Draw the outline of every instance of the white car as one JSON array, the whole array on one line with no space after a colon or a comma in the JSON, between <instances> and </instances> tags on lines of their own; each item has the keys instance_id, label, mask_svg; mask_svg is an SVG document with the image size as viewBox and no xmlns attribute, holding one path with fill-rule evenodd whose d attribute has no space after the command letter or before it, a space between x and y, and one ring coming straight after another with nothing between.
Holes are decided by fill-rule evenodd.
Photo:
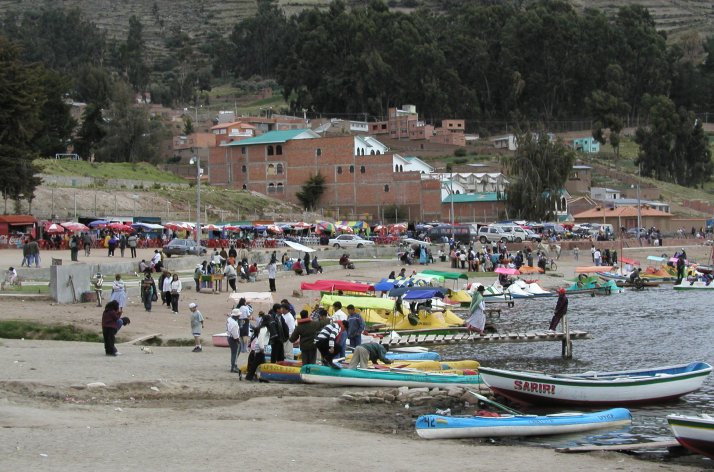
<instances>
[{"instance_id":1,"label":"white car","mask_svg":"<svg viewBox=\"0 0 714 472\"><path fill-rule=\"evenodd\" d=\"M356 235L347 234L343 234L329 240L329 246L337 248L347 248L352 247L361 248L365 246L372 246L376 243L370 240L366 240Z\"/></svg>"}]
</instances>

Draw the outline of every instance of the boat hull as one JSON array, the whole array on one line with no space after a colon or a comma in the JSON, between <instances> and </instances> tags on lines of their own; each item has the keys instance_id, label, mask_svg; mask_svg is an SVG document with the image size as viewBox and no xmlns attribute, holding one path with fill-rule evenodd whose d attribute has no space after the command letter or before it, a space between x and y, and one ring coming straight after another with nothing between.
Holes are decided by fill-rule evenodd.
<instances>
[{"instance_id":1,"label":"boat hull","mask_svg":"<svg viewBox=\"0 0 714 472\"><path fill-rule=\"evenodd\" d=\"M419 417L416 422L416 431L419 436L426 439L448 439L482 437L534 436L577 433L597 429L622 427L631 423L631 415L628 409L621 408L614 409L591 413L567 413L547 416L523 415L492 417L455 417L435 415L424 415Z\"/></svg>"},{"instance_id":2,"label":"boat hull","mask_svg":"<svg viewBox=\"0 0 714 472\"><path fill-rule=\"evenodd\" d=\"M680 284L672 286L676 290L714 290L714 283L707 284L701 281L696 281L692 283L690 282L684 281Z\"/></svg>"},{"instance_id":3,"label":"boat hull","mask_svg":"<svg viewBox=\"0 0 714 472\"><path fill-rule=\"evenodd\" d=\"M386 387L423 387L446 386L474 387L483 384L480 375L464 375L418 372L398 372L369 369L335 369L330 367L314 365L303 366L300 375L302 380L307 383L347 386Z\"/></svg>"},{"instance_id":4,"label":"boat hull","mask_svg":"<svg viewBox=\"0 0 714 472\"><path fill-rule=\"evenodd\" d=\"M708 457L714 459L714 418L708 417L697 417L678 415L668 415L667 420L678 442L683 446L691 451Z\"/></svg>"},{"instance_id":5,"label":"boat hull","mask_svg":"<svg viewBox=\"0 0 714 472\"><path fill-rule=\"evenodd\" d=\"M702 361L688 364L645 370L615 372L596 374L555 375L510 371L481 367L480 372L485 383L496 393L517 402L530 404L549 405L569 405L592 406L619 405L636 405L672 401L688 393L698 390L713 368Z\"/></svg>"},{"instance_id":6,"label":"boat hull","mask_svg":"<svg viewBox=\"0 0 714 472\"><path fill-rule=\"evenodd\" d=\"M297 383L301 382L300 372L301 366L283 365L271 363L260 364L257 370L258 378L262 380L284 382L292 382Z\"/></svg>"}]
</instances>

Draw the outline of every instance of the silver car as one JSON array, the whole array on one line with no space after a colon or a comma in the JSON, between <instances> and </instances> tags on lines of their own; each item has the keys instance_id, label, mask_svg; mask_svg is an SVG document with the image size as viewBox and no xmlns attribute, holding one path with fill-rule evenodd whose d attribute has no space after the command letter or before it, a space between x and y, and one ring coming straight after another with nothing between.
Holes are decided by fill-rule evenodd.
<instances>
[{"instance_id":1,"label":"silver car","mask_svg":"<svg viewBox=\"0 0 714 472\"><path fill-rule=\"evenodd\" d=\"M374 246L374 242L370 240L366 240L356 235L347 234L343 234L329 240L329 246L332 246L336 248L353 248L351 247L361 248L365 246Z\"/></svg>"},{"instance_id":2,"label":"silver car","mask_svg":"<svg viewBox=\"0 0 714 472\"><path fill-rule=\"evenodd\" d=\"M163 247L163 251L166 256L170 257L173 255L184 255L188 254L199 255L203 255L207 253L207 248L203 246L197 246L195 241L190 239L178 239L178 238L171 241Z\"/></svg>"}]
</instances>

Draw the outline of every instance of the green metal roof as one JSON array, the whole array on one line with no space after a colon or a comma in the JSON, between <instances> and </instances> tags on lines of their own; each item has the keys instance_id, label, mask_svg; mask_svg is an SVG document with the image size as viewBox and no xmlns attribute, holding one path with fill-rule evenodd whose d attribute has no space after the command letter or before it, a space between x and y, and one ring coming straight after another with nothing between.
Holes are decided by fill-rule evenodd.
<instances>
[{"instance_id":1,"label":"green metal roof","mask_svg":"<svg viewBox=\"0 0 714 472\"><path fill-rule=\"evenodd\" d=\"M285 143L286 142L295 139L300 135L304 133L309 133L306 135L313 139L314 137L311 130L307 129L295 129L289 130L271 131L265 134L242 140L226 143L225 146L241 146L265 144Z\"/></svg>"},{"instance_id":2,"label":"green metal roof","mask_svg":"<svg viewBox=\"0 0 714 472\"><path fill-rule=\"evenodd\" d=\"M479 192L481 193L465 194L458 194L448 195L443 199L443 203L451 203L453 198L453 203L463 203L486 202L492 202L499 201L507 199L506 198L505 194L501 194L499 199L498 192Z\"/></svg>"}]
</instances>

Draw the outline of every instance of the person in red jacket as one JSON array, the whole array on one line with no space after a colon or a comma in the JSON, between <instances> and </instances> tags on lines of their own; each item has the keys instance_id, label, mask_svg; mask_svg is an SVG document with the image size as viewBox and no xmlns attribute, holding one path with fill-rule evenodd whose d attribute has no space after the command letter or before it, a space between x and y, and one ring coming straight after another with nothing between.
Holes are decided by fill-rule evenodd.
<instances>
[{"instance_id":1,"label":"person in red jacket","mask_svg":"<svg viewBox=\"0 0 714 472\"><path fill-rule=\"evenodd\" d=\"M115 346L115 338L117 331L117 322L121 317L121 313L118 301L114 300L108 302L102 315L102 331L104 342L105 354L109 356L115 356L120 355Z\"/></svg>"}]
</instances>

